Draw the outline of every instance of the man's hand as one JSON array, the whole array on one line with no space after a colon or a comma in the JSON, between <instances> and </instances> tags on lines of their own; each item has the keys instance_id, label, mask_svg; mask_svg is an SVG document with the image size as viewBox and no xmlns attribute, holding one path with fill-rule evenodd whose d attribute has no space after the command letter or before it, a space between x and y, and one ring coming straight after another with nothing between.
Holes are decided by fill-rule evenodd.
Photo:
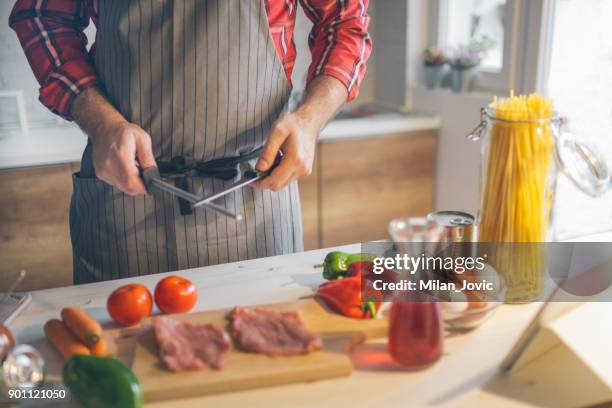
<instances>
[{"instance_id":1,"label":"man's hand","mask_svg":"<svg viewBox=\"0 0 612 408\"><path fill-rule=\"evenodd\" d=\"M123 120L123 123L112 124L108 127L102 127L92 138L93 143L92 158L97 177L124 192L130 195L146 194L145 186L139 175L139 167L144 168L156 165L152 150L151 137L141 127Z\"/></svg>"},{"instance_id":2,"label":"man's hand","mask_svg":"<svg viewBox=\"0 0 612 408\"><path fill-rule=\"evenodd\" d=\"M279 150L283 152L283 157L278 167L267 177L256 183L255 187L270 189L277 192L294 180L311 173L315 154L316 143L318 136L318 129L314 128L309 121L296 112L280 118L273 125L265 146L257 164L258 170L267 170L273 164Z\"/></svg>"},{"instance_id":3,"label":"man's hand","mask_svg":"<svg viewBox=\"0 0 612 408\"><path fill-rule=\"evenodd\" d=\"M71 115L92 141L92 159L97 177L130 195L146 194L145 186L139 175L139 167L144 168L156 165L152 149L151 136L138 126L129 122L111 105L100 91L94 88L89 88L77 96L71 108Z\"/></svg>"},{"instance_id":4,"label":"man's hand","mask_svg":"<svg viewBox=\"0 0 612 408\"><path fill-rule=\"evenodd\" d=\"M280 118L274 123L256 167L261 171L267 171L273 163L279 150L283 153L283 157L278 167L275 168L269 176L254 184L255 187L270 189L275 192L280 190L296 179L311 174L318 136L325 125L335 114L345 101L348 93L344 85L336 79L328 76L318 76L311 81L307 87L305 99L299 108L293 113Z\"/></svg>"}]
</instances>

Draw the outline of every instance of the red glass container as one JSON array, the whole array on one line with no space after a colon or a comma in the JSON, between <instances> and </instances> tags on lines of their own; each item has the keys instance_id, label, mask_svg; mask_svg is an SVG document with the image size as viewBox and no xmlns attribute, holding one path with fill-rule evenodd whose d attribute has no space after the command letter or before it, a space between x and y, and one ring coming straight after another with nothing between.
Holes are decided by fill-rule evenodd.
<instances>
[{"instance_id":1,"label":"red glass container","mask_svg":"<svg viewBox=\"0 0 612 408\"><path fill-rule=\"evenodd\" d=\"M426 368L440 359L443 349L443 324L438 303L430 301L418 301L396 300L391 306L389 327L388 352L396 362L408 369L418 370Z\"/></svg>"}]
</instances>

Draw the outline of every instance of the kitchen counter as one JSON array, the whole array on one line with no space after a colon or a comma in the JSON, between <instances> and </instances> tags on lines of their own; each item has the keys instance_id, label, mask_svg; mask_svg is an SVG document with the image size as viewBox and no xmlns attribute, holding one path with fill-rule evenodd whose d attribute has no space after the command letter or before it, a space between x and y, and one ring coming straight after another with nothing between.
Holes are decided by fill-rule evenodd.
<instances>
[{"instance_id":1,"label":"kitchen counter","mask_svg":"<svg viewBox=\"0 0 612 408\"><path fill-rule=\"evenodd\" d=\"M80 162L82 154L86 145L87 139L81 130L75 125L63 125L54 128L42 129L38 128L32 129L26 134L15 132L0 137L0 169L4 169L39 166L66 163Z\"/></svg>"},{"instance_id":2,"label":"kitchen counter","mask_svg":"<svg viewBox=\"0 0 612 408\"><path fill-rule=\"evenodd\" d=\"M335 119L328 124L323 130L319 139L321 141L335 140L349 138L378 137L390 134L407 133L429 130L435 130L439 129L441 125L441 117L428 115L406 114L395 112L381 113L363 117L356 117L344 119Z\"/></svg>"},{"instance_id":3,"label":"kitchen counter","mask_svg":"<svg viewBox=\"0 0 612 408\"><path fill-rule=\"evenodd\" d=\"M351 377L211 396L197 400L185 399L150 405L159 407L221 406L225 407L266 406L377 406L382 407L426 405L456 406L491 405L513 406L539 402L513 399L510 395L512 390L497 381L494 388L488 383L497 373L497 366L540 306L536 303L526 305L504 305L481 327L469 333L445 338L444 355L440 361L428 370L417 372L400 371L389 363L384 342L373 342L360 346L353 354L355 368ZM321 272L311 267L321 261L329 249L313 251L181 271L181 275L193 281L201 292L196 307L198 311L226 308L236 305L250 305L291 301L310 295L322 281ZM129 282L140 282L153 289L155 284L165 273L92 284L32 292L33 301L10 325L19 342L32 344L42 352L46 359L51 373L57 372L61 364L58 356L43 337L42 326L47 319L58 316L61 308L69 305L82 307L104 325L111 321L105 310L106 299L112 290ZM349 251L359 251L359 244L338 248ZM65 406L67 401L58 401L56 406ZM548 399L548 405L555 406L554 400Z\"/></svg>"}]
</instances>

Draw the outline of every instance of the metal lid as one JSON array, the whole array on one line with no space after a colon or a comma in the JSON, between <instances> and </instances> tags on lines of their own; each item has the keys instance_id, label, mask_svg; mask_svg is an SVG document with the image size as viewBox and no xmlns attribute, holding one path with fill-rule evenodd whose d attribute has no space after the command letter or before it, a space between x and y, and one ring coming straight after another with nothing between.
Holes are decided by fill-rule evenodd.
<instances>
[{"instance_id":1,"label":"metal lid","mask_svg":"<svg viewBox=\"0 0 612 408\"><path fill-rule=\"evenodd\" d=\"M575 135L568 133L562 133L557 139L555 151L555 157L560 170L572 181L574 185L587 194L593 197L599 197L610 189L612 185L612 177L604 156L599 152Z\"/></svg>"},{"instance_id":2,"label":"metal lid","mask_svg":"<svg viewBox=\"0 0 612 408\"><path fill-rule=\"evenodd\" d=\"M473 215L464 212L458 211L436 211L438 212L433 212L427 215L427 219L434 220L440 225L444 227L451 227L466 226L474 224L475 219Z\"/></svg>"}]
</instances>

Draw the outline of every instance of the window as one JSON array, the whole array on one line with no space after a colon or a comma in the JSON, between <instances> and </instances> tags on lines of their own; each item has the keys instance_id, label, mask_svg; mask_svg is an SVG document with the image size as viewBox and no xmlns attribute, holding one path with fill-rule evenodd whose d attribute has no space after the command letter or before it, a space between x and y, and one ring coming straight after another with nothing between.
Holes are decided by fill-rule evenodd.
<instances>
[{"instance_id":1,"label":"window","mask_svg":"<svg viewBox=\"0 0 612 408\"><path fill-rule=\"evenodd\" d=\"M475 124L473 118L478 108L490 102L492 93L503 97L512 88L518 93L543 92L553 100L558 111L569 120L567 130L582 137L607 156L608 168L612 168L612 60L612 0L541 0L429 0L427 5L428 20L427 38L416 44L420 46L438 46L446 48L458 43L476 39L483 33L493 38L500 48L494 48L480 69L477 90L486 92L455 95L448 92L433 92L415 87L419 94L413 98L418 109L435 111L444 116L444 125L440 137L442 148L438 167L437 208L462 208L468 211L475 211L475 205L446 192L452 189L474 195L478 194L468 177L461 181L454 175L447 175L448 169L465 166L465 161L457 159L474 153L470 148L458 142L459 129L469 132ZM555 239L565 239L612 229L612 191L600 198L592 198L581 192L563 175L559 175L555 208ZM478 170L473 166L470 170L474 178ZM412 23L419 24L418 13Z\"/></svg>"},{"instance_id":2,"label":"window","mask_svg":"<svg viewBox=\"0 0 612 408\"><path fill-rule=\"evenodd\" d=\"M430 17L429 45L435 45L448 51L459 45L464 45L473 42L484 42L489 44L490 48L478 69L480 73L474 86L478 90L484 90L497 93L506 92L511 86L511 73L515 63L513 42L515 38L511 34L518 29L517 17L519 10L518 0L438 0L432 2Z\"/></svg>"},{"instance_id":3,"label":"window","mask_svg":"<svg viewBox=\"0 0 612 408\"><path fill-rule=\"evenodd\" d=\"M612 10L612 3L608 0L590 0L587 6L583 0L556 0L553 17L551 52L546 87L549 95L555 103L556 109L569 120L568 127L571 132L582 137L595 146L607 156L609 166L612 166L612 99L609 94L612 89ZM596 199L588 197L572 185L565 177L561 176L558 181L557 210L557 232L560 238L612 229L612 192Z\"/></svg>"},{"instance_id":4,"label":"window","mask_svg":"<svg viewBox=\"0 0 612 408\"><path fill-rule=\"evenodd\" d=\"M448 23L445 38L441 39L446 45L452 47L462 44L466 44L484 40L490 42L490 49L480 65L482 70L493 72L500 72L503 65L504 20L506 0L447 0L447 11L446 18Z\"/></svg>"}]
</instances>

